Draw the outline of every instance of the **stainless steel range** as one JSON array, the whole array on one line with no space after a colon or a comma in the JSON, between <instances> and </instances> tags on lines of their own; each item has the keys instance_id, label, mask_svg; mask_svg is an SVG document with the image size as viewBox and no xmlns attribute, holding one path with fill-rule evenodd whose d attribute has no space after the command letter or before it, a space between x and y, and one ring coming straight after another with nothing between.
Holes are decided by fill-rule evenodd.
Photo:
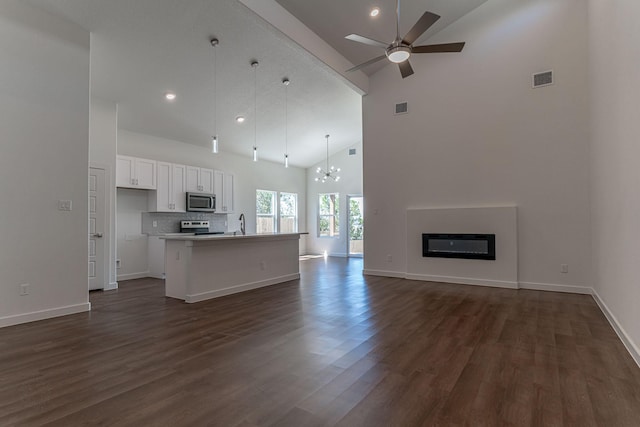
<instances>
[{"instance_id":1,"label":"stainless steel range","mask_svg":"<svg viewBox=\"0 0 640 427\"><path fill-rule=\"evenodd\" d=\"M225 234L221 231L210 231L210 220L182 220L180 223L180 233L191 233L196 235L215 234Z\"/></svg>"}]
</instances>

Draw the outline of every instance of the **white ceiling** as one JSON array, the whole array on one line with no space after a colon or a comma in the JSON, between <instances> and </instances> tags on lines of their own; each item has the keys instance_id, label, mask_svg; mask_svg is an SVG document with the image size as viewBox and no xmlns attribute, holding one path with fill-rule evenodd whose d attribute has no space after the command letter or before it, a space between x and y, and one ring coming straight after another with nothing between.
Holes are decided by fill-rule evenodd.
<instances>
[{"instance_id":1,"label":"white ceiling","mask_svg":"<svg viewBox=\"0 0 640 427\"><path fill-rule=\"evenodd\" d=\"M221 150L251 156L255 125L260 158L281 163L285 148L285 89L280 80L287 76L291 82L288 88L288 135L290 163L294 166L309 167L325 158L325 134L331 134L330 149L331 153L361 141L362 135L361 96L355 92L333 71L235 0L29 0L34 4L65 17L91 31L91 76L92 94L118 103L118 128L209 147L213 128L214 98L218 107L217 132L220 138ZM214 97L213 80L213 49L208 42L212 35L221 41L216 48L218 95ZM252 58L261 62L257 70L257 121L254 121L254 71L250 65ZM171 103L164 101L163 94L168 91L177 92L177 99ZM246 122L240 126L234 121L237 115L247 116Z\"/></svg>"},{"instance_id":2,"label":"white ceiling","mask_svg":"<svg viewBox=\"0 0 640 427\"><path fill-rule=\"evenodd\" d=\"M325 0L321 1L299 0L275 0L352 63L357 65L373 58L384 54L384 50L344 39L346 35L354 33L386 43L390 43L396 38L396 0ZM439 15L440 19L416 41L416 45L426 44L428 38L487 1L485 0L401 0L400 17L400 36L404 36L426 10ZM373 65L366 67L361 71L371 75L390 63L387 61L382 61ZM380 8L380 14L374 18L369 17L369 11L374 7ZM466 40L450 40L456 42Z\"/></svg>"},{"instance_id":3,"label":"white ceiling","mask_svg":"<svg viewBox=\"0 0 640 427\"><path fill-rule=\"evenodd\" d=\"M288 139L290 163L295 166L309 167L323 160L326 152L324 135L329 133L331 154L362 140L361 97L344 78L236 0L28 0L34 4L64 17L91 31L91 78L92 94L118 103L118 128L208 147L214 131L214 99L217 104L217 129L221 150L250 157L255 136L261 159L282 162L285 149L285 89L280 80L288 76ZM391 41L395 36L395 0L276 0L353 64L358 64L382 53L379 49L342 39L351 32L383 41ZM419 41L424 40L487 0L403 0L401 10L401 34L405 33L426 10L443 16ZM213 89L213 49L208 42L213 35L221 41L216 50L218 94ZM254 120L254 71L250 65L252 58L261 62L257 70L257 120ZM368 11L375 5L381 7L381 15L375 19L368 18ZM165 101L162 95L168 91L176 92L177 98L172 104ZM362 70L370 74L387 64L383 63ZM234 121L239 114L248 119L241 126Z\"/></svg>"}]
</instances>

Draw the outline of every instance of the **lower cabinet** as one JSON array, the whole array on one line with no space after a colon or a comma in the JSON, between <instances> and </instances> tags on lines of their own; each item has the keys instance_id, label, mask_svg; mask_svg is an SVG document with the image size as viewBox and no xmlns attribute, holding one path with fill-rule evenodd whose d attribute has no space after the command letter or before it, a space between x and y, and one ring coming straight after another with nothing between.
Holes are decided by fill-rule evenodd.
<instances>
[{"instance_id":1,"label":"lower cabinet","mask_svg":"<svg viewBox=\"0 0 640 427\"><path fill-rule=\"evenodd\" d=\"M157 236L148 236L148 261L149 275L154 278L164 279L165 271L165 240Z\"/></svg>"}]
</instances>

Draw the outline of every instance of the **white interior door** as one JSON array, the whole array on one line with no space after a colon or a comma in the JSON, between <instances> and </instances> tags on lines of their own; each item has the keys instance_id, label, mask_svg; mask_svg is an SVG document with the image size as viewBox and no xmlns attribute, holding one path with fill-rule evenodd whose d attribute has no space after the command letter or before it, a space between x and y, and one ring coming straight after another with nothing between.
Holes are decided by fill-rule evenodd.
<instances>
[{"instance_id":1,"label":"white interior door","mask_svg":"<svg viewBox=\"0 0 640 427\"><path fill-rule=\"evenodd\" d=\"M105 238L103 235L105 227L106 214L105 209L105 199L106 195L105 182L105 170L96 168L90 168L89 177L89 243L88 247L89 263L88 269L89 277L89 290L102 289L105 287Z\"/></svg>"}]
</instances>

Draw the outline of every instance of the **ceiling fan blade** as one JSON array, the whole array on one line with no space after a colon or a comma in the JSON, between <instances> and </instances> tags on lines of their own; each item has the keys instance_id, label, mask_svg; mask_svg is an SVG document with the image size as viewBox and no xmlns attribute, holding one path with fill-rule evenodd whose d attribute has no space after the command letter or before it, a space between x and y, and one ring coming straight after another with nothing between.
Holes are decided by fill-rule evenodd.
<instances>
[{"instance_id":1,"label":"ceiling fan blade","mask_svg":"<svg viewBox=\"0 0 640 427\"><path fill-rule=\"evenodd\" d=\"M386 58L386 55L382 55L380 56L372 59L356 66L345 71L348 72L355 71L372 64Z\"/></svg>"},{"instance_id":2,"label":"ceiling fan blade","mask_svg":"<svg viewBox=\"0 0 640 427\"><path fill-rule=\"evenodd\" d=\"M414 72L408 60L405 61L398 64L401 74L403 79L413 74L414 74Z\"/></svg>"},{"instance_id":3,"label":"ceiling fan blade","mask_svg":"<svg viewBox=\"0 0 640 427\"><path fill-rule=\"evenodd\" d=\"M466 42L459 42L457 43L438 44L430 45L416 46L411 49L412 53L428 53L451 52L461 52Z\"/></svg>"},{"instance_id":4,"label":"ceiling fan blade","mask_svg":"<svg viewBox=\"0 0 640 427\"><path fill-rule=\"evenodd\" d=\"M408 45L412 44L440 18L440 16L427 11L421 17L414 25L405 36L402 41Z\"/></svg>"},{"instance_id":5,"label":"ceiling fan blade","mask_svg":"<svg viewBox=\"0 0 640 427\"><path fill-rule=\"evenodd\" d=\"M346 38L346 39L357 42L385 49L388 47L388 44L372 39L355 34L351 34L344 37Z\"/></svg>"}]
</instances>

